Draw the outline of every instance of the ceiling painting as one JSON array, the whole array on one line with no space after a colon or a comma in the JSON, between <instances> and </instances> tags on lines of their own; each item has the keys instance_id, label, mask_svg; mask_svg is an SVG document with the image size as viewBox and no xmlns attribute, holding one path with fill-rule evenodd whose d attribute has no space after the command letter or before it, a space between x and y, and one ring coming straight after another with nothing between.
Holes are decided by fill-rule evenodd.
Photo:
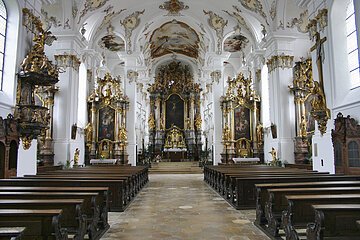
<instances>
[{"instance_id":1,"label":"ceiling painting","mask_svg":"<svg viewBox=\"0 0 360 240\"><path fill-rule=\"evenodd\" d=\"M169 13L165 16L181 16L181 15L180 11L189 9L189 6L185 5L184 4L184 3L177 0L169 0L171 1L167 1L163 4L158 7L163 10L167 10L168 12Z\"/></svg>"},{"instance_id":2,"label":"ceiling painting","mask_svg":"<svg viewBox=\"0 0 360 240\"><path fill-rule=\"evenodd\" d=\"M249 40L245 37L241 35L233 35L229 37L224 41L224 51L229 52L237 52L241 51L245 48L247 43L249 43Z\"/></svg>"},{"instance_id":3,"label":"ceiling painting","mask_svg":"<svg viewBox=\"0 0 360 240\"><path fill-rule=\"evenodd\" d=\"M110 24L109 27L107 29L107 35L101 38L100 43L99 41L99 46L110 51L116 52L121 51L125 51L125 44L124 40L120 37L115 35L113 31L113 28Z\"/></svg>"},{"instance_id":4,"label":"ceiling painting","mask_svg":"<svg viewBox=\"0 0 360 240\"><path fill-rule=\"evenodd\" d=\"M188 26L187 24L174 20L164 24L160 27L154 31L150 39L150 44L151 54L152 58L156 58L170 53L179 53L193 58L197 58L199 54L199 37L195 30Z\"/></svg>"}]
</instances>

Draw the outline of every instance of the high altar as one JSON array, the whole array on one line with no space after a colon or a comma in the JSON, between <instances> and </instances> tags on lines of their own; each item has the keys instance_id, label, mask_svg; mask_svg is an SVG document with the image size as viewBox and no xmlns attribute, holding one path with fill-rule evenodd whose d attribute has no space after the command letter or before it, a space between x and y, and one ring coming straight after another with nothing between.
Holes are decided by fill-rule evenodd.
<instances>
[{"instance_id":1,"label":"high altar","mask_svg":"<svg viewBox=\"0 0 360 240\"><path fill-rule=\"evenodd\" d=\"M200 110L200 94L201 90L199 84L194 83L193 75L190 70L189 66L183 64L180 62L174 61L166 65L161 66L156 73L155 81L148 90L150 94L150 113L148 121L150 134L149 135L150 149L154 155L161 155L165 158L173 161L194 160L198 160L199 158L202 145L201 140L201 128L202 122Z\"/></svg>"},{"instance_id":2,"label":"high altar","mask_svg":"<svg viewBox=\"0 0 360 240\"><path fill-rule=\"evenodd\" d=\"M94 89L88 98L89 118L88 124L85 128L87 152L88 157L85 164L89 164L89 160L98 158L103 159L119 159L121 164L127 164L127 154L126 150L127 142L126 119L126 115L129 105L128 97L124 95L121 86L121 80L118 78L112 78L108 72L103 79L98 78L98 87Z\"/></svg>"}]
</instances>

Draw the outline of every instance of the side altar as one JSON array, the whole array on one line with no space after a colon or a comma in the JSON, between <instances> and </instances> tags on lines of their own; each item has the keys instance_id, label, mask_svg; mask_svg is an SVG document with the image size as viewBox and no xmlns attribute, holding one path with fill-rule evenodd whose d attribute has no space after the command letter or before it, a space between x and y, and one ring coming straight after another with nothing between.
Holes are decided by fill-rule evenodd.
<instances>
[{"instance_id":1,"label":"side altar","mask_svg":"<svg viewBox=\"0 0 360 240\"><path fill-rule=\"evenodd\" d=\"M154 156L161 155L165 158L169 158L175 161L180 160L198 160L199 158L202 145L201 140L201 130L202 122L200 108L200 94L201 90L200 85L194 82L193 75L188 66L178 61L174 61L158 68L156 75L154 84L149 87L148 91L150 94L150 113L148 118L149 130L149 140L150 150Z\"/></svg>"},{"instance_id":2,"label":"side altar","mask_svg":"<svg viewBox=\"0 0 360 240\"><path fill-rule=\"evenodd\" d=\"M108 72L103 79L99 78L97 87L92 92L88 98L88 102L89 116L88 123L85 128L86 140L86 164L90 164L89 159L118 159L117 163L124 164L128 164L126 147L127 143L126 114L129 107L128 97L124 95L121 86L121 78L113 78Z\"/></svg>"}]
</instances>

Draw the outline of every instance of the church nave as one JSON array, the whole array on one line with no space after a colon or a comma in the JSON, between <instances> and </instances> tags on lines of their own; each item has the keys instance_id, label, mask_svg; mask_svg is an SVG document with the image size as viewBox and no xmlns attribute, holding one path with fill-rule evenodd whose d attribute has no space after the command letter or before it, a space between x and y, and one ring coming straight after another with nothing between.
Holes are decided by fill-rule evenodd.
<instances>
[{"instance_id":1,"label":"church nave","mask_svg":"<svg viewBox=\"0 0 360 240\"><path fill-rule=\"evenodd\" d=\"M128 240L149 239L186 240L184 239L229 240L255 240L270 239L252 224L255 218L255 210L236 210L204 183L202 174L154 174L149 176L150 180L148 186L144 188L130 205L128 209L121 213L109 212L109 219L110 228L101 239L103 240L124 239Z\"/></svg>"}]
</instances>

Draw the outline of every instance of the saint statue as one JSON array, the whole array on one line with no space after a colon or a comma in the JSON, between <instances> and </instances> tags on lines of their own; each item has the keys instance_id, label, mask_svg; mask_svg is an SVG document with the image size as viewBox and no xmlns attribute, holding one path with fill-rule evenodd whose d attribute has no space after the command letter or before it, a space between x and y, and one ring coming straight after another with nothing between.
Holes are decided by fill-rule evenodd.
<instances>
[{"instance_id":1,"label":"saint statue","mask_svg":"<svg viewBox=\"0 0 360 240\"><path fill-rule=\"evenodd\" d=\"M77 148L76 147L74 154L74 166L77 166L79 161L80 150Z\"/></svg>"},{"instance_id":2,"label":"saint statue","mask_svg":"<svg viewBox=\"0 0 360 240\"><path fill-rule=\"evenodd\" d=\"M92 140L93 128L91 123L90 122L85 126L84 130L85 132L86 142L87 144L91 144Z\"/></svg>"},{"instance_id":3,"label":"saint statue","mask_svg":"<svg viewBox=\"0 0 360 240\"><path fill-rule=\"evenodd\" d=\"M125 143L127 140L127 133L125 128L123 127L119 129L118 138L119 141Z\"/></svg>"},{"instance_id":4,"label":"saint statue","mask_svg":"<svg viewBox=\"0 0 360 240\"><path fill-rule=\"evenodd\" d=\"M304 114L301 118L300 125L300 136L304 138L307 137L307 122L305 117Z\"/></svg>"},{"instance_id":5,"label":"saint statue","mask_svg":"<svg viewBox=\"0 0 360 240\"><path fill-rule=\"evenodd\" d=\"M274 148L273 146L272 149L269 153L271 154L272 158L272 163L275 164L277 160L277 153L275 149Z\"/></svg>"}]
</instances>

